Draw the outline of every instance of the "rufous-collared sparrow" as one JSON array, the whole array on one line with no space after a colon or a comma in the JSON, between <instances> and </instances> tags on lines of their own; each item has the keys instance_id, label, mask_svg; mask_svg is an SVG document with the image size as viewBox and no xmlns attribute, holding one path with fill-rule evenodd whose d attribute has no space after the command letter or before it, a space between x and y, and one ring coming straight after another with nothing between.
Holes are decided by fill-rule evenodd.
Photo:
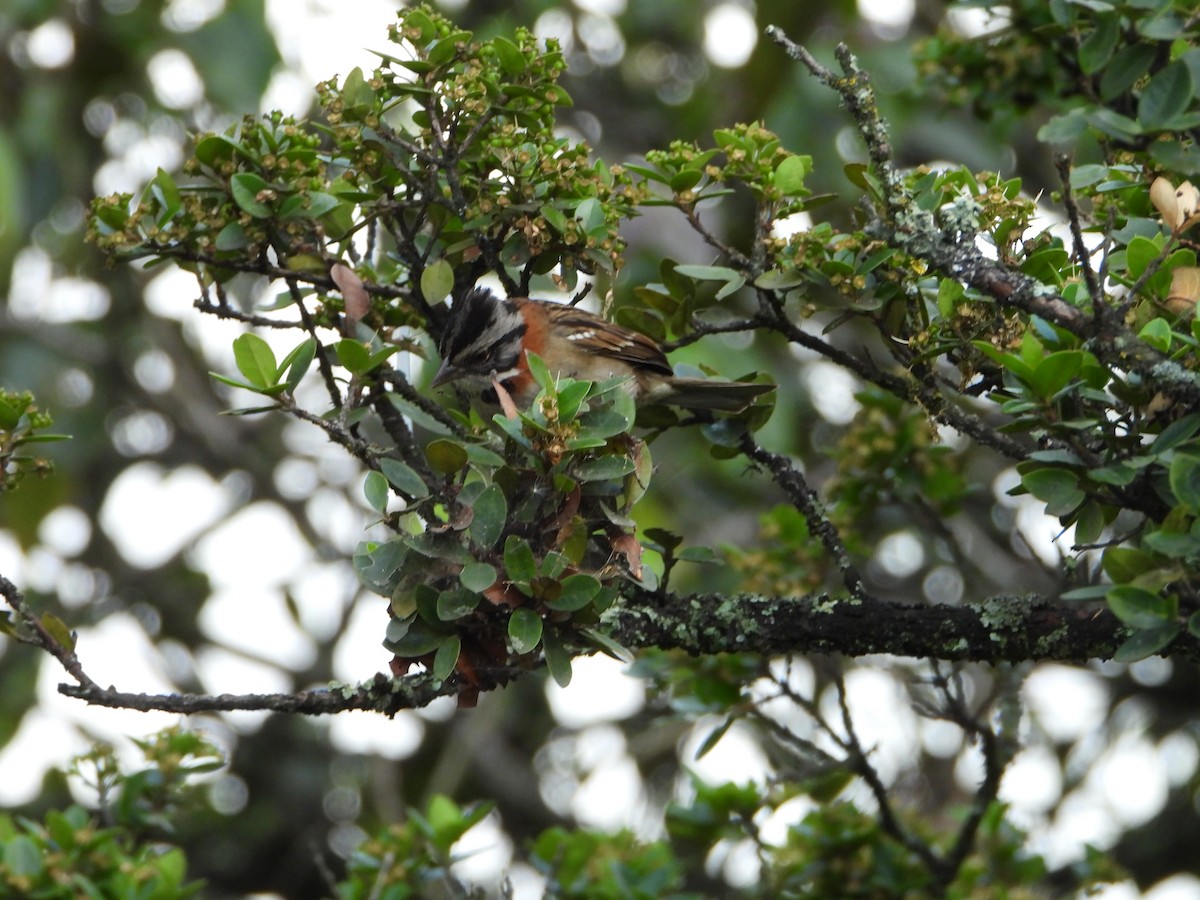
<instances>
[{"instance_id":1,"label":"rufous-collared sparrow","mask_svg":"<svg viewBox=\"0 0 1200 900\"><path fill-rule=\"evenodd\" d=\"M663 350L651 338L571 306L521 297L501 298L489 289L477 287L455 302L438 350L443 361L432 383L436 387L458 381L472 391L484 394L498 382L519 406L528 407L540 390L528 367L527 351L540 356L552 374L592 381L623 377L634 399L641 404L661 403L699 410L739 413L750 405L755 398L773 389L774 385L716 381L675 376Z\"/></svg>"}]
</instances>

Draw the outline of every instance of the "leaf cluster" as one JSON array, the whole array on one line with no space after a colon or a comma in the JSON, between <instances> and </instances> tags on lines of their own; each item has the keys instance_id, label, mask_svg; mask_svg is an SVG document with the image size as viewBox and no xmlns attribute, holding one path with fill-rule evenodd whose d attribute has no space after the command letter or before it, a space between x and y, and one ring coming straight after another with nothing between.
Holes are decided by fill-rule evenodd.
<instances>
[{"instance_id":1,"label":"leaf cluster","mask_svg":"<svg viewBox=\"0 0 1200 900\"><path fill-rule=\"evenodd\" d=\"M195 804L194 776L220 769L224 763L218 751L194 733L170 728L137 743L145 756L146 767L127 773L121 771L111 747L102 744L75 760L71 771L93 787L100 798L103 826L95 815L78 805L50 811L41 822L0 815L0 887L5 895L35 898L126 897L166 900L196 895L204 885L186 881L186 857L182 849L162 843L161 836L172 834L176 820Z\"/></svg>"},{"instance_id":2,"label":"leaf cluster","mask_svg":"<svg viewBox=\"0 0 1200 900\"><path fill-rule=\"evenodd\" d=\"M1054 143L1076 143L1087 131L1118 146L1146 150L1156 165L1187 174L1200 173L1200 152L1189 135L1200 123L1194 104L1200 92L1200 53L1189 36L1195 25L1193 7L1187 0L1141 0L1086 2L1023 0L1008 6L1009 24L982 38L968 39L947 35L929 39L918 54L922 77L942 86L950 97L969 103L983 116L1044 103L1056 113L1039 131L1039 139Z\"/></svg>"},{"instance_id":3,"label":"leaf cluster","mask_svg":"<svg viewBox=\"0 0 1200 900\"><path fill-rule=\"evenodd\" d=\"M472 690L506 680L508 667L530 667L540 652L552 674L563 685L571 679L569 647L582 640L623 656L623 651L595 629L601 613L614 601L620 579L644 577L630 510L649 485L651 466L648 447L627 435L634 418L633 400L618 381L596 383L555 378L535 356L530 365L543 390L530 409L511 417L496 415L487 429L475 413L461 417L471 430L465 439L447 429L424 448L426 462L440 480L431 488L404 462L387 458L366 479L367 500L382 514L388 514L390 491L397 490L412 500L394 519L395 539L361 545L354 564L365 586L390 599L391 620L385 644L398 657L393 667L401 671L420 661L441 681L455 673Z\"/></svg>"},{"instance_id":4,"label":"leaf cluster","mask_svg":"<svg viewBox=\"0 0 1200 900\"><path fill-rule=\"evenodd\" d=\"M15 393L0 388L0 494L13 489L25 474L32 473L40 475L48 474L51 470L51 463L44 458L28 455L27 448L29 444L52 442L68 439L66 435L44 433L53 424L49 413L39 410L30 392Z\"/></svg>"}]
</instances>

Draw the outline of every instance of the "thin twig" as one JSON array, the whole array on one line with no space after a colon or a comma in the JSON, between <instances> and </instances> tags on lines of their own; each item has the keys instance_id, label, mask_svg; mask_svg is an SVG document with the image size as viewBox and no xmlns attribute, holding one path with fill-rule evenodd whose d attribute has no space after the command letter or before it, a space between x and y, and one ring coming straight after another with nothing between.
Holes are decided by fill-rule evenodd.
<instances>
[{"instance_id":1,"label":"thin twig","mask_svg":"<svg viewBox=\"0 0 1200 900\"><path fill-rule=\"evenodd\" d=\"M746 456L765 467L805 518L810 532L820 540L842 575L844 584L852 596L861 600L865 598L866 592L860 575L835 527L828 517L818 496L809 486L804 476L788 458L761 447L748 432L741 437L740 448Z\"/></svg>"},{"instance_id":2,"label":"thin twig","mask_svg":"<svg viewBox=\"0 0 1200 900\"><path fill-rule=\"evenodd\" d=\"M944 865L932 848L903 827L893 810L888 790L876 770L871 764L857 734L849 709L844 678L840 669L836 674L836 686L843 727L847 735L847 746L850 757L849 761L854 771L866 782L879 808L880 825L887 833L921 859L931 873L940 881Z\"/></svg>"},{"instance_id":3,"label":"thin twig","mask_svg":"<svg viewBox=\"0 0 1200 900\"><path fill-rule=\"evenodd\" d=\"M45 626L40 618L29 609L25 601L24 594L8 579L0 574L0 593L17 615L19 621L34 633L34 643L56 658L67 672L78 682L81 689L90 690L99 690L98 686L85 672L80 661L72 648L65 646L56 639Z\"/></svg>"},{"instance_id":4,"label":"thin twig","mask_svg":"<svg viewBox=\"0 0 1200 900\"><path fill-rule=\"evenodd\" d=\"M133 693L101 688L93 683L89 686L64 684L58 686L59 692L94 705L143 711L164 711L186 715L216 711L265 711L314 715L332 714L350 710L372 710L392 715L401 710L423 707L437 697L457 694L459 687L452 679L437 685L427 673L393 679L380 674L371 683L354 688L310 690L293 693L252 694L159 694Z\"/></svg>"},{"instance_id":5,"label":"thin twig","mask_svg":"<svg viewBox=\"0 0 1200 900\"><path fill-rule=\"evenodd\" d=\"M1083 272L1089 295L1093 304L1094 315L1100 317L1107 308L1103 302L1103 297L1097 275L1091 264L1090 256L1084 243L1079 210L1073 196L1070 179L1071 169L1071 158L1065 153L1056 154L1055 162L1060 178L1064 208L1067 213L1070 230L1072 235L1076 259Z\"/></svg>"}]
</instances>

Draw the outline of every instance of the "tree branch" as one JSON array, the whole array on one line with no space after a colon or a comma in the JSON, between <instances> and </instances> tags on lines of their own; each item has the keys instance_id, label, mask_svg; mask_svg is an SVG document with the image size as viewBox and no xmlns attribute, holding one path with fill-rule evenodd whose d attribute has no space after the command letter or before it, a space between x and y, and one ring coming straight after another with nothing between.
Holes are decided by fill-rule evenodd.
<instances>
[{"instance_id":1,"label":"tree branch","mask_svg":"<svg viewBox=\"0 0 1200 900\"><path fill-rule=\"evenodd\" d=\"M836 564L843 577L843 582L852 596L860 597L864 594L862 580L837 529L829 519L817 494L809 486L803 474L789 459L760 447L747 432L741 438L741 450L749 458L768 470L776 483L784 490L793 504L805 518L810 533L819 539Z\"/></svg>"},{"instance_id":2,"label":"tree branch","mask_svg":"<svg viewBox=\"0 0 1200 900\"><path fill-rule=\"evenodd\" d=\"M1048 285L1001 262L987 258L974 243L978 233L959 222L939 225L933 213L917 206L894 165L886 126L879 114L868 77L844 44L835 50L843 74L839 76L819 63L805 48L792 42L778 27L769 26L766 33L821 81L838 92L861 134L882 188L882 211L867 230L889 244L927 262L930 269L978 290L998 303L1042 318L1090 342L1087 347L1101 360L1115 369L1135 371L1170 396L1200 405L1200 375L1176 363L1140 339L1119 321L1106 321L1101 328L1085 310L1067 301L1053 285ZM1102 298L1093 297L1092 303L1102 302Z\"/></svg>"},{"instance_id":3,"label":"tree branch","mask_svg":"<svg viewBox=\"0 0 1200 900\"><path fill-rule=\"evenodd\" d=\"M725 595L719 594L676 595L646 592L626 593L626 599L605 616L614 638L629 648L681 649L697 656L724 652L787 653L838 653L854 656L882 653L911 657L985 662L1054 660L1068 662L1111 658L1129 634L1128 629L1107 610L1061 605L1038 595L1000 595L969 605L908 605L888 603L877 599L827 596L773 597L750 594ZM1200 661L1200 641L1184 632L1161 653L1174 657Z\"/></svg>"},{"instance_id":4,"label":"tree branch","mask_svg":"<svg viewBox=\"0 0 1200 900\"><path fill-rule=\"evenodd\" d=\"M370 710L393 716L400 710L422 708L439 697L457 695L459 685L452 679L437 685L429 674L423 673L394 679L378 673L372 681L355 687L320 689L292 693L252 694L152 694L123 692L111 687L106 689L89 681L88 685L60 683L57 688L61 694L83 700L91 705L147 711L156 710L188 715L202 712L239 710L252 711L259 710L310 715L323 715L355 710Z\"/></svg>"}]
</instances>

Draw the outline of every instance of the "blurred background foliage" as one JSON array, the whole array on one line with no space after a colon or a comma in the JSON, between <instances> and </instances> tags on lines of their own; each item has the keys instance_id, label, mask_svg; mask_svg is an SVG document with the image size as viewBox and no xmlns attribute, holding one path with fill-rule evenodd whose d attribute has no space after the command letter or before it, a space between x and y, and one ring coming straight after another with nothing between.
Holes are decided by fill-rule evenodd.
<instances>
[{"instance_id":1,"label":"blurred background foliage","mask_svg":"<svg viewBox=\"0 0 1200 900\"><path fill-rule=\"evenodd\" d=\"M281 689L369 677L388 657L344 658L356 630L383 629L383 614L362 617L348 559L370 514L361 499L361 472L311 435L273 418L232 420L218 416L228 400L206 371L231 371L230 330L197 326L190 283L133 267L108 267L83 240L87 204L94 195L139 188L158 170L179 167L190 132L221 129L244 113L303 96L296 84L347 73L319 66L321 41L289 45L301 15L354 17L353 4L251 0L8 0L0 18L0 387L33 391L71 441L50 449L55 473L0 500L0 571L83 634L153 660L169 683L183 690ZM828 2L470 2L442 6L459 24L485 38L525 25L563 40L572 105L560 122L613 163L681 138L709 145L713 129L758 119L815 162L809 187L836 195L846 187L841 168L863 153L836 100L761 36L770 22L827 60L834 42L846 41L873 75L901 163L944 161L1021 177L1030 196L1056 185L1051 155L1034 137L1057 107L1042 82L998 109L962 111L941 94L934 104L914 61L914 44L963 16L987 17L976 5L919 1L887 22L844 0ZM208 879L208 897L271 890L294 898L326 893L317 861L338 859L375 827L438 795L495 801L508 837L521 843L551 825L596 824L577 790L616 760L631 769L646 822L671 798L683 746L695 751L693 720L633 698L627 714L589 719L585 711L550 707L542 679L526 678L461 714L440 705L351 735L337 723L243 715L199 720L231 758L231 768L209 784L209 804L179 827L193 876ZM1173 766L1161 804L1138 820L1119 818L1089 837L1110 845L1143 885L1197 866L1200 826L1195 804L1196 672L1154 659L1133 667L1093 666L1084 693L1104 706L1096 731L1059 731L1035 702L1027 729L1061 783L1044 807L1025 812L1028 825L1071 827L1073 800L1107 750L1138 737L1147 765ZM959 522L976 536L974 559L948 559L935 531L881 502L868 576L899 599L951 602L993 590L1045 590L1056 583L1055 556L1030 550L1047 539L1002 492L1015 483L992 455L959 453L953 467L979 488ZM713 461L695 435L680 431L655 443L655 488L638 509L641 527L668 526L700 544L764 544L738 561L763 590L806 587L794 554L770 551L803 537L764 480L745 480L741 463ZM711 339L677 357L691 363L716 353L738 356L738 370L766 369L780 382L781 404L762 441L800 457L818 482L855 464L828 453L846 428L900 430L875 450L880 455L929 442L872 400L858 419L843 372L777 347ZM96 734L145 733L143 719L84 715L53 698L54 661L4 640L0 654L0 760L28 760L31 747L52 739L79 750ZM633 285L657 280L660 258L707 263L711 252L694 236L649 212L626 227L627 266L615 285L618 305L631 301ZM965 748L941 746L913 737L902 784L936 819L970 792L970 775L955 775ZM66 780L52 772L15 803L23 814L38 815L71 802ZM734 586L737 572L681 566L675 589ZM733 207L725 227L731 245L748 238ZM359 46L384 48L384 35L361 29ZM285 538L308 549L270 561ZM852 215L836 198L822 218ZM272 617L238 619L254 603Z\"/></svg>"}]
</instances>

